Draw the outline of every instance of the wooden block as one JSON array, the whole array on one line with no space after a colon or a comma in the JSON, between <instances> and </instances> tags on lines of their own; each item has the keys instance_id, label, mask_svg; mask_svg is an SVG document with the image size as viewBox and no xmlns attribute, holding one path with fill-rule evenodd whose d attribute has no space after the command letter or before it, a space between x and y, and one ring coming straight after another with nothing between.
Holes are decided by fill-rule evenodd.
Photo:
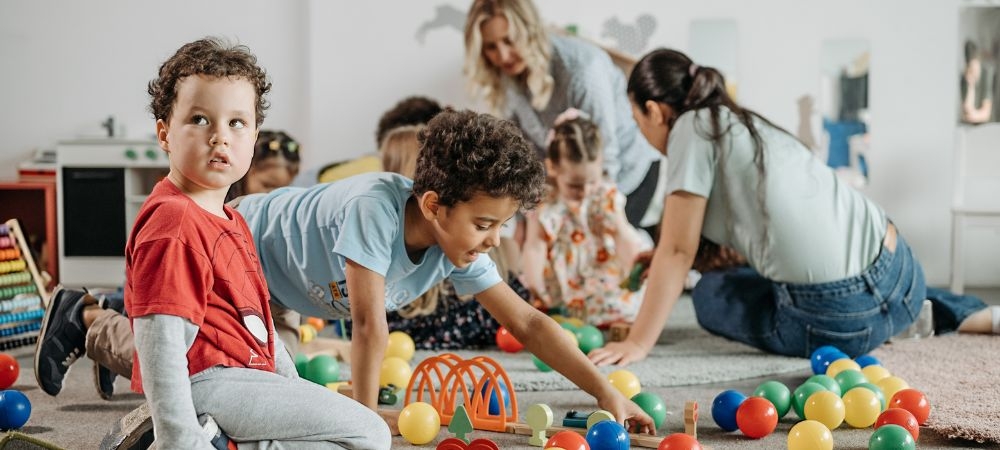
<instances>
[{"instance_id":1,"label":"wooden block","mask_svg":"<svg viewBox=\"0 0 1000 450\"><path fill-rule=\"evenodd\" d=\"M698 405L696 401L685 401L684 418L685 433L697 439Z\"/></svg>"},{"instance_id":2,"label":"wooden block","mask_svg":"<svg viewBox=\"0 0 1000 450\"><path fill-rule=\"evenodd\" d=\"M609 341L614 342L619 342L624 341L627 337L630 331L631 324L622 322L618 322L613 324L609 326Z\"/></svg>"},{"instance_id":3,"label":"wooden block","mask_svg":"<svg viewBox=\"0 0 1000 450\"><path fill-rule=\"evenodd\" d=\"M534 446L543 447L547 439L546 434L546 430L553 424L553 414L549 406L542 404L534 404L529 407L526 413L526 420L530 427L531 431L529 440L529 444Z\"/></svg>"}]
</instances>

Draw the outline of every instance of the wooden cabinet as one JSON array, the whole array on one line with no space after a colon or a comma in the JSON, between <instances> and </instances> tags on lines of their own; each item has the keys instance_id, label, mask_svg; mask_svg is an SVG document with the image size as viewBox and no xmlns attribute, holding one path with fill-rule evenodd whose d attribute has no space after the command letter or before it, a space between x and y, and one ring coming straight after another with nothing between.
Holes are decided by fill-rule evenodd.
<instances>
[{"instance_id":1,"label":"wooden cabinet","mask_svg":"<svg viewBox=\"0 0 1000 450\"><path fill-rule=\"evenodd\" d=\"M42 182L22 182L14 180L0 181L0 222L10 219L17 219L31 248L36 254L38 268L49 273L51 278L47 288L51 288L59 280L58 257L58 247L55 180L50 183Z\"/></svg>"}]
</instances>

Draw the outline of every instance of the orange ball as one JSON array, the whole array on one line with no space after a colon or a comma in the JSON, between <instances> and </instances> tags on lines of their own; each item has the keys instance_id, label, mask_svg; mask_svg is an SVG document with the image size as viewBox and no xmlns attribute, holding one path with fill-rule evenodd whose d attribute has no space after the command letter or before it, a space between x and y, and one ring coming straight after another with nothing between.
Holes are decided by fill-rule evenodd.
<instances>
[{"instance_id":1,"label":"orange ball","mask_svg":"<svg viewBox=\"0 0 1000 450\"><path fill-rule=\"evenodd\" d=\"M583 436L573 431L565 430L557 433L548 439L544 447L547 449L555 447L567 450L589 450L589 445Z\"/></svg>"},{"instance_id":2,"label":"orange ball","mask_svg":"<svg viewBox=\"0 0 1000 450\"><path fill-rule=\"evenodd\" d=\"M893 424L900 426L908 431L916 442L919 435L919 425L915 417L907 410L900 408L890 408L881 413L874 424L874 428L877 429L884 425Z\"/></svg>"},{"instance_id":3,"label":"orange ball","mask_svg":"<svg viewBox=\"0 0 1000 450\"><path fill-rule=\"evenodd\" d=\"M308 317L306 323L311 325L318 331L322 330L326 324L326 320L316 317Z\"/></svg>"},{"instance_id":4,"label":"orange ball","mask_svg":"<svg viewBox=\"0 0 1000 450\"><path fill-rule=\"evenodd\" d=\"M929 416L931 407L926 397L921 391L910 388L898 390L891 398L888 404L888 408L901 408L910 412L921 426L925 424Z\"/></svg>"},{"instance_id":5,"label":"orange ball","mask_svg":"<svg viewBox=\"0 0 1000 450\"><path fill-rule=\"evenodd\" d=\"M19 375L19 363L11 355L4 353L0 353L0 390L7 389L15 383Z\"/></svg>"},{"instance_id":6,"label":"orange ball","mask_svg":"<svg viewBox=\"0 0 1000 450\"><path fill-rule=\"evenodd\" d=\"M505 327L500 326L496 334L496 342L498 347L505 352L512 353L516 353L524 349L524 345L517 340Z\"/></svg>"},{"instance_id":7,"label":"orange ball","mask_svg":"<svg viewBox=\"0 0 1000 450\"><path fill-rule=\"evenodd\" d=\"M761 397L748 397L738 408L736 414L736 420L738 427L744 435L754 439L758 439L767 436L775 430L778 420L777 411L771 402L765 398Z\"/></svg>"}]
</instances>

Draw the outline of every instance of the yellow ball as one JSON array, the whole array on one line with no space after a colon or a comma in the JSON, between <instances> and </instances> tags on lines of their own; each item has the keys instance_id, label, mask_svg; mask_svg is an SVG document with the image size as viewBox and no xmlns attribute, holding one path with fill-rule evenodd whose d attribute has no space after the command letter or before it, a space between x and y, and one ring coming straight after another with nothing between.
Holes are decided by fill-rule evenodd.
<instances>
[{"instance_id":1,"label":"yellow ball","mask_svg":"<svg viewBox=\"0 0 1000 450\"><path fill-rule=\"evenodd\" d=\"M307 324L303 324L299 326L299 335L301 343L308 343L312 341L316 337L317 333L316 329L313 325Z\"/></svg>"},{"instance_id":2,"label":"yellow ball","mask_svg":"<svg viewBox=\"0 0 1000 450\"><path fill-rule=\"evenodd\" d=\"M412 338L404 332L400 331L396 331L389 333L387 347L385 357L398 357L408 362L411 360L415 352L415 344Z\"/></svg>"},{"instance_id":3,"label":"yellow ball","mask_svg":"<svg viewBox=\"0 0 1000 450\"><path fill-rule=\"evenodd\" d=\"M883 379L892 375L886 368L879 365L869 365L861 370L864 375L868 378L869 382L874 384Z\"/></svg>"},{"instance_id":4,"label":"yellow ball","mask_svg":"<svg viewBox=\"0 0 1000 450\"><path fill-rule=\"evenodd\" d=\"M826 426L819 422L814 420L805 420L794 425L789 432L787 440L788 450L832 450L833 444L832 433Z\"/></svg>"},{"instance_id":5,"label":"yellow ball","mask_svg":"<svg viewBox=\"0 0 1000 450\"><path fill-rule=\"evenodd\" d=\"M864 387L855 387L844 394L842 398L845 409L845 421L851 426L855 428L866 428L873 425L881 412L881 402L878 398L876 393L869 389Z\"/></svg>"},{"instance_id":6,"label":"yellow ball","mask_svg":"<svg viewBox=\"0 0 1000 450\"><path fill-rule=\"evenodd\" d=\"M438 434L441 426L439 413L429 404L424 402L415 402L404 407L400 413L397 424L401 435L408 442L414 445L423 445L432 441Z\"/></svg>"},{"instance_id":7,"label":"yellow ball","mask_svg":"<svg viewBox=\"0 0 1000 450\"><path fill-rule=\"evenodd\" d=\"M882 390L886 399L890 399L899 391L903 389L909 388L908 382L896 376L888 376L874 383L878 387Z\"/></svg>"},{"instance_id":8,"label":"yellow ball","mask_svg":"<svg viewBox=\"0 0 1000 450\"><path fill-rule=\"evenodd\" d=\"M583 327L583 326L587 324L582 320L578 318L574 317L570 317L570 318L565 319L565 322L570 324L577 328Z\"/></svg>"},{"instance_id":9,"label":"yellow ball","mask_svg":"<svg viewBox=\"0 0 1000 450\"><path fill-rule=\"evenodd\" d=\"M837 374L844 370L851 369L856 370L860 372L861 368L859 364L852 359L848 358L841 358L829 364L827 370L826 375L832 377L836 377Z\"/></svg>"},{"instance_id":10,"label":"yellow ball","mask_svg":"<svg viewBox=\"0 0 1000 450\"><path fill-rule=\"evenodd\" d=\"M804 413L807 420L815 420L821 423L829 429L834 430L842 424L845 418L845 405L841 398L834 393L829 391L820 391L811 395L806 402L804 406Z\"/></svg>"},{"instance_id":11,"label":"yellow ball","mask_svg":"<svg viewBox=\"0 0 1000 450\"><path fill-rule=\"evenodd\" d=\"M574 332L568 329L563 328L562 330L569 336L572 341L573 345L573 348L578 348L579 345L578 340Z\"/></svg>"},{"instance_id":12,"label":"yellow ball","mask_svg":"<svg viewBox=\"0 0 1000 450\"><path fill-rule=\"evenodd\" d=\"M412 370L408 362L398 357L391 356L384 359L381 366L379 381L380 386L385 387L391 384L396 386L397 390L406 388L412 375Z\"/></svg>"},{"instance_id":13,"label":"yellow ball","mask_svg":"<svg viewBox=\"0 0 1000 450\"><path fill-rule=\"evenodd\" d=\"M558 323L561 324L566 320L566 317L562 315L558 314L554 314L549 316Z\"/></svg>"},{"instance_id":14,"label":"yellow ball","mask_svg":"<svg viewBox=\"0 0 1000 450\"><path fill-rule=\"evenodd\" d=\"M630 399L637 394L641 392L641 385L639 379L632 372L622 369L611 372L608 376L608 381L620 392L628 399Z\"/></svg>"}]
</instances>

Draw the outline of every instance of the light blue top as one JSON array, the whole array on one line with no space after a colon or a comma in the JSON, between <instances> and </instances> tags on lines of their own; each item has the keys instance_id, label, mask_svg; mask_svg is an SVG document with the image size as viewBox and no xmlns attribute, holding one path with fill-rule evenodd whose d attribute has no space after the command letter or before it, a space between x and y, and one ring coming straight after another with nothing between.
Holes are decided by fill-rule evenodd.
<instances>
[{"instance_id":1,"label":"light blue top","mask_svg":"<svg viewBox=\"0 0 1000 450\"><path fill-rule=\"evenodd\" d=\"M599 128L603 140L604 170L624 194L629 195L639 186L653 162L662 157L643 137L632 115L623 72L612 61L607 53L598 47L574 38L551 35L552 53L549 71L554 80L553 93L547 106L541 111L532 108L530 94L525 84L505 77L506 103L507 113L544 156L546 136L558 115L571 107L578 109L589 115Z\"/></svg>"},{"instance_id":2,"label":"light blue top","mask_svg":"<svg viewBox=\"0 0 1000 450\"><path fill-rule=\"evenodd\" d=\"M763 142L766 193L762 210L758 197L758 171L753 161L754 153L753 142L748 131L726 107L720 110L720 128L728 130L719 153L704 135L712 131L708 109L685 113L678 118L668 137L668 158L667 192L685 191L708 198L702 233L705 237L721 245L730 246L745 255L750 265L768 279L781 282L802 283L818 283L838 280L858 275L874 261L881 249L887 226L887 217L880 207L837 177L833 171L816 158L795 138L758 120L754 122ZM764 209L770 215L765 224Z\"/></svg>"},{"instance_id":3,"label":"light blue top","mask_svg":"<svg viewBox=\"0 0 1000 450\"><path fill-rule=\"evenodd\" d=\"M385 277L385 308L391 312L409 303L449 276L460 295L480 293L502 281L492 260L484 253L465 269L457 269L436 245L429 247L418 262L411 261L404 246L404 213L407 200L411 197L412 181L400 175L380 172L363 174L331 183L319 184L309 188L287 187L264 194L248 195L240 202L237 209L245 217L253 236L272 298L287 307L306 315L324 318L350 318L350 308L345 276L346 260L350 260Z\"/></svg>"}]
</instances>

